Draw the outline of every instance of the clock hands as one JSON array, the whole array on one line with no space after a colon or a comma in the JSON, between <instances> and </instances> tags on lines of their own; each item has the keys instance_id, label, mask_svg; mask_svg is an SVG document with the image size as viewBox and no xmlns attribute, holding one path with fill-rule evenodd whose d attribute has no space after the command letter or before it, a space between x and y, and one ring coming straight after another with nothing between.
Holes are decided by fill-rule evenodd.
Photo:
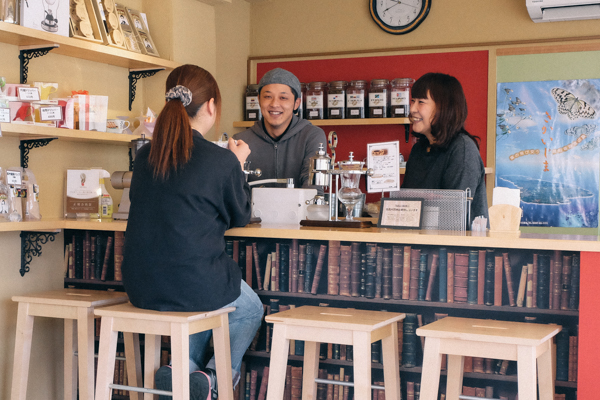
<instances>
[{"instance_id":1,"label":"clock hands","mask_svg":"<svg viewBox=\"0 0 600 400\"><path fill-rule=\"evenodd\" d=\"M394 7L397 5L404 5L415 8L416 9L417 7L411 4L406 3L401 0L389 0L395 3L397 3L387 8L384 12L387 11L393 7Z\"/></svg>"}]
</instances>

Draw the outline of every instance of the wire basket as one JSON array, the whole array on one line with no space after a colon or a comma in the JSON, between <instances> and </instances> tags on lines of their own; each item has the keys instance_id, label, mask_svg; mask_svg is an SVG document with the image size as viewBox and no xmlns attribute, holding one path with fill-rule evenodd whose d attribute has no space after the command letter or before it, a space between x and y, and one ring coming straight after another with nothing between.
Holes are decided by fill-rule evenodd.
<instances>
[{"instance_id":1,"label":"wire basket","mask_svg":"<svg viewBox=\"0 0 600 400\"><path fill-rule=\"evenodd\" d=\"M389 193L391 198L415 198L424 199L423 206L422 229L437 230L454 230L465 231L467 227L467 223L470 206L468 194L468 189L464 191L460 190L418 189L400 189L402 190Z\"/></svg>"}]
</instances>

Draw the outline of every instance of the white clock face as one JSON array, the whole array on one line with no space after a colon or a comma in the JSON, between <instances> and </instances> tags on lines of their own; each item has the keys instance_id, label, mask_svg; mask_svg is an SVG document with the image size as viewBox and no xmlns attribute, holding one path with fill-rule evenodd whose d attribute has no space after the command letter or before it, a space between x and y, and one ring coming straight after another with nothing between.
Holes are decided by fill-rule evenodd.
<instances>
[{"instance_id":1,"label":"white clock face","mask_svg":"<svg viewBox=\"0 0 600 400\"><path fill-rule=\"evenodd\" d=\"M376 12L381 21L386 24L393 27L406 26L410 24L419 16L423 6L423 0L377 0L377 7Z\"/></svg>"}]
</instances>

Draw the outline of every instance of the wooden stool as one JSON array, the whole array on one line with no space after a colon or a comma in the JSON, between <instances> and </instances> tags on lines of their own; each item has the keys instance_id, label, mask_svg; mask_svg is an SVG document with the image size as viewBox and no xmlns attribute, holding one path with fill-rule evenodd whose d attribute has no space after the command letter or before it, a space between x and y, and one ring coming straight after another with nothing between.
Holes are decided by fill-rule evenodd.
<instances>
[{"instance_id":1,"label":"wooden stool","mask_svg":"<svg viewBox=\"0 0 600 400\"><path fill-rule=\"evenodd\" d=\"M94 400L94 311L96 307L127 302L129 297L124 293L93 290L73 289L61 289L26 295L13 296L12 300L19 303L18 310L11 396L11 400L25 400L26 396L31 350L34 317L64 318L64 400L73 400L77 399L77 370L79 370L79 399L84 400ZM75 362L75 351L77 351L78 363Z\"/></svg>"},{"instance_id":2,"label":"wooden stool","mask_svg":"<svg viewBox=\"0 0 600 400\"><path fill-rule=\"evenodd\" d=\"M219 397L222 400L233 400L233 392L230 349L228 313L235 311L234 307L224 308L210 312L167 312L136 308L130 302L118 305L97 309L95 314L102 317L97 375L96 400L110 400L111 387L137 392L143 392L146 400L153 399L152 394L172 394L174 400L189 400L189 335L212 329L214 346ZM144 387L113 385L116 346L118 331L132 333L136 340L140 332L145 334ZM172 384L173 392L158 391L154 389L154 373L159 368L160 358L160 336L171 336ZM136 370L141 372L140 357L136 353Z\"/></svg>"},{"instance_id":3,"label":"wooden stool","mask_svg":"<svg viewBox=\"0 0 600 400\"><path fill-rule=\"evenodd\" d=\"M290 339L305 341L303 374L302 399L315 399L317 388L315 380L318 376L320 342L353 345L354 397L362 400L371 398L371 343L382 340L382 347L386 400L400 400L400 385L397 322L405 318L405 314L375 311L309 306L303 306L266 316L266 321L274 324L269 373L267 400L281 400L283 396Z\"/></svg>"},{"instance_id":4,"label":"wooden stool","mask_svg":"<svg viewBox=\"0 0 600 400\"><path fill-rule=\"evenodd\" d=\"M539 383L540 400L554 400L553 357L552 337L562 330L560 326L552 324L540 324L448 317L416 329L417 335L426 337L420 391L420 400L437 400L442 354L448 354L446 400L457 400L462 391L464 356L479 357L517 361L518 377L518 395L520 400L537 400L536 381ZM537 361L537 381L536 379L536 359Z\"/></svg>"}]
</instances>

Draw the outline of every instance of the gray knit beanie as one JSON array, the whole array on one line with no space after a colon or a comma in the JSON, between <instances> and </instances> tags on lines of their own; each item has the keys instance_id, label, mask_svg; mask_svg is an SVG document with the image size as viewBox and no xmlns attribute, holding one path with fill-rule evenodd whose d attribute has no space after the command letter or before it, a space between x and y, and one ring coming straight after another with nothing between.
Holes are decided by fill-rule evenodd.
<instances>
[{"instance_id":1,"label":"gray knit beanie","mask_svg":"<svg viewBox=\"0 0 600 400\"><path fill-rule=\"evenodd\" d=\"M282 84L286 85L290 87L294 94L296 99L300 97L301 89L300 82L296 76L290 72L281 68L275 68L275 69L268 71L261 79L259 83L259 94L264 86L271 84Z\"/></svg>"}]
</instances>

